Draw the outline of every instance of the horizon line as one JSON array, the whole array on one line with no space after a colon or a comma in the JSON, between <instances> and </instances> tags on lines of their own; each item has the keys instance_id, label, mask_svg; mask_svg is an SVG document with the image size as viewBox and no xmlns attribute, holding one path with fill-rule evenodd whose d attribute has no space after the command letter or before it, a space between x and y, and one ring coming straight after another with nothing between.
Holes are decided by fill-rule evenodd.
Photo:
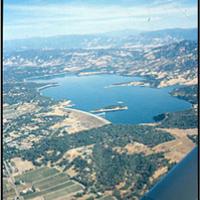
<instances>
[{"instance_id":1,"label":"horizon line","mask_svg":"<svg viewBox=\"0 0 200 200\"><path fill-rule=\"evenodd\" d=\"M3 42L8 41L22 40L35 39L49 38L53 37L57 37L72 36L88 36L101 35L113 33L129 31L133 31L132 35L133 33L134 35L134 31L136 32L135 34L138 34L148 32L153 32L167 30L179 29L186 30L193 29L197 29L198 32L198 27L190 27L186 28L182 27L173 27L175 28L171 27L173 28L166 28L166 29L164 28L152 30L133 29L129 29L117 30L104 32L94 33L79 33L69 34L65 34L46 36L42 37L42 36L29 37L23 38L19 38L7 39L3 38Z\"/></svg>"}]
</instances>

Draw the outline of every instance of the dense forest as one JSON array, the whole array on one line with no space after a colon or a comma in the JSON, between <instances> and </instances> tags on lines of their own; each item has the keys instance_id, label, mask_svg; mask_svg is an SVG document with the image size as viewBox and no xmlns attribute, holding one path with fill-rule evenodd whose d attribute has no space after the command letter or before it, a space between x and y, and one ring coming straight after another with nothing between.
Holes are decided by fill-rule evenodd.
<instances>
[{"instance_id":1,"label":"dense forest","mask_svg":"<svg viewBox=\"0 0 200 200\"><path fill-rule=\"evenodd\" d=\"M192 104L197 104L198 102L198 86L196 85L193 85L189 86L184 86L174 89L170 94L176 97L187 101L191 103Z\"/></svg>"}]
</instances>

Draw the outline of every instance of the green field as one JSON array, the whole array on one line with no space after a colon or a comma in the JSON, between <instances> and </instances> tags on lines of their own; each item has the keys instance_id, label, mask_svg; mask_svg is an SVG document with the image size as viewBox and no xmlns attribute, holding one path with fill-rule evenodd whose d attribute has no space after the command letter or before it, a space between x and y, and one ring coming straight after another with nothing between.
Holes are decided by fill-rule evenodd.
<instances>
[{"instance_id":1,"label":"green field","mask_svg":"<svg viewBox=\"0 0 200 200\"><path fill-rule=\"evenodd\" d=\"M26 183L31 183L31 184L35 190L34 192L29 192L22 194L25 200L30 199L41 196L45 197L45 199L52 200L58 198L56 197L61 197L69 195L72 195L84 189L84 187L75 181L69 180L69 176L65 173L61 173L56 169L54 168L42 167L35 170L30 171L22 175L15 177L16 182L17 181L21 180L25 182Z\"/></svg>"},{"instance_id":2,"label":"green field","mask_svg":"<svg viewBox=\"0 0 200 200\"><path fill-rule=\"evenodd\" d=\"M40 196L46 195L51 192L56 192L57 194L57 190L63 189L67 190L67 187L71 186L75 184L73 181L68 181L63 183L47 188L46 189L41 191L28 194L23 195L25 199L30 199L35 197Z\"/></svg>"},{"instance_id":3,"label":"green field","mask_svg":"<svg viewBox=\"0 0 200 200\"><path fill-rule=\"evenodd\" d=\"M51 176L41 180L34 182L33 184L35 187L41 189L39 190L44 190L49 187L54 186L63 182L65 182L69 180L69 178L67 174L65 173L60 173L58 174L54 175L56 176Z\"/></svg>"},{"instance_id":4,"label":"green field","mask_svg":"<svg viewBox=\"0 0 200 200\"><path fill-rule=\"evenodd\" d=\"M4 198L2 199L13 199L15 195L15 190L13 189L8 181L9 180L3 179L3 185L2 183L3 189L3 194Z\"/></svg>"},{"instance_id":5,"label":"green field","mask_svg":"<svg viewBox=\"0 0 200 200\"><path fill-rule=\"evenodd\" d=\"M61 189L56 191L57 192L52 192L47 195L44 196L45 200L53 200L59 197L62 197L74 194L84 189L83 188L81 185L80 185L76 183L66 188Z\"/></svg>"},{"instance_id":6,"label":"green field","mask_svg":"<svg viewBox=\"0 0 200 200\"><path fill-rule=\"evenodd\" d=\"M5 179L3 179L3 190L4 192L8 192L9 188L8 190L8 181Z\"/></svg>"},{"instance_id":7,"label":"green field","mask_svg":"<svg viewBox=\"0 0 200 200\"><path fill-rule=\"evenodd\" d=\"M56 168L40 167L42 168L39 168L35 170L31 171L19 176L15 177L16 182L17 181L21 180L25 182L29 182L31 183L35 181L39 181L37 180L43 179L56 174L57 172L58 174L58 170L54 169Z\"/></svg>"},{"instance_id":8,"label":"green field","mask_svg":"<svg viewBox=\"0 0 200 200\"><path fill-rule=\"evenodd\" d=\"M31 199L39 196L43 196L48 200L52 199L52 200L57 198L60 197L65 196L76 193L84 189L83 188L80 184L79 184L73 181L69 181L62 183L46 189L41 191L28 194L23 195L24 199Z\"/></svg>"},{"instance_id":9,"label":"green field","mask_svg":"<svg viewBox=\"0 0 200 200\"><path fill-rule=\"evenodd\" d=\"M115 198L111 196L105 196L99 199L100 200L115 200Z\"/></svg>"}]
</instances>

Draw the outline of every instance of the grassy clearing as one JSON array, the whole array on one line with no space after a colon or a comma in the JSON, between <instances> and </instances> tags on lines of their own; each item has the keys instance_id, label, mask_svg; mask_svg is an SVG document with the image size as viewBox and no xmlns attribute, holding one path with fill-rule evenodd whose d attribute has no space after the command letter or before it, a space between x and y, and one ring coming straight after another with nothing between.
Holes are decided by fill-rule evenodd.
<instances>
[{"instance_id":1,"label":"grassy clearing","mask_svg":"<svg viewBox=\"0 0 200 200\"><path fill-rule=\"evenodd\" d=\"M8 181L4 179L3 180L3 192L8 192L9 191L8 186Z\"/></svg>"},{"instance_id":2,"label":"grassy clearing","mask_svg":"<svg viewBox=\"0 0 200 200\"><path fill-rule=\"evenodd\" d=\"M75 184L69 187L58 190L56 192L52 192L45 196L44 195L45 200L55 200L57 198L66 196L74 194L82 190L84 188L80 185L75 183Z\"/></svg>"},{"instance_id":3,"label":"grassy clearing","mask_svg":"<svg viewBox=\"0 0 200 200\"><path fill-rule=\"evenodd\" d=\"M99 199L100 200L115 200L115 198L111 196L105 196Z\"/></svg>"},{"instance_id":4,"label":"grassy clearing","mask_svg":"<svg viewBox=\"0 0 200 200\"><path fill-rule=\"evenodd\" d=\"M15 191L11 186L7 179L3 179L3 185L2 183L3 188L3 192L2 190L3 195L3 199L14 199L15 193Z\"/></svg>"},{"instance_id":5,"label":"grassy clearing","mask_svg":"<svg viewBox=\"0 0 200 200\"><path fill-rule=\"evenodd\" d=\"M50 176L54 175L59 172L55 168L41 167L43 168L39 168L35 170L31 171L19 176L15 177L16 182L17 181L22 180L25 182L31 182L46 178Z\"/></svg>"},{"instance_id":6,"label":"grassy clearing","mask_svg":"<svg viewBox=\"0 0 200 200\"><path fill-rule=\"evenodd\" d=\"M57 170L54 168L42 167L35 170L30 171L20 176L18 176L14 179L18 180L22 180L27 183L31 183L31 185L33 185L36 190L35 192L28 192L22 195L23 196L25 200L37 198L35 197L45 197L45 199L52 199L52 200L58 197L61 197L73 194L78 192L81 190L83 190L83 186L78 183L74 181L69 180L69 176L65 173L61 173Z\"/></svg>"},{"instance_id":7,"label":"grassy clearing","mask_svg":"<svg viewBox=\"0 0 200 200\"><path fill-rule=\"evenodd\" d=\"M59 173L59 174L47 178L34 183L34 185L35 187L40 189L41 190L45 190L47 188L60 184L60 183L68 181L69 179L68 175L64 173Z\"/></svg>"},{"instance_id":8,"label":"grassy clearing","mask_svg":"<svg viewBox=\"0 0 200 200\"><path fill-rule=\"evenodd\" d=\"M9 191L3 193L4 199L14 199L14 198L16 194L14 189L10 189Z\"/></svg>"},{"instance_id":9,"label":"grassy clearing","mask_svg":"<svg viewBox=\"0 0 200 200\"><path fill-rule=\"evenodd\" d=\"M66 182L65 182L55 186L47 188L46 190L41 191L28 194L23 195L25 199L29 199L34 198L38 196L41 196L49 194L47 193L55 192L55 190L57 194L58 191L56 190L60 190L63 189L67 190L69 186L75 185L76 184L72 181L68 181Z\"/></svg>"}]
</instances>

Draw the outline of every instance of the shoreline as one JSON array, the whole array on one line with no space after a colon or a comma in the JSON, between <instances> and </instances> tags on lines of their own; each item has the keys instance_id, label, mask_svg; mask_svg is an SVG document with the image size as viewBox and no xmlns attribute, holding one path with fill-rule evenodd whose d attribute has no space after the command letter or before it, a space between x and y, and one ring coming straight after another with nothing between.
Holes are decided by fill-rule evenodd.
<instances>
[{"instance_id":1,"label":"shoreline","mask_svg":"<svg viewBox=\"0 0 200 200\"><path fill-rule=\"evenodd\" d=\"M108 112L112 112L119 111L128 110L128 106L125 106L121 107L117 106L113 108L103 108L95 110L89 111L92 113L97 113Z\"/></svg>"},{"instance_id":2,"label":"shoreline","mask_svg":"<svg viewBox=\"0 0 200 200\"><path fill-rule=\"evenodd\" d=\"M108 120L104 118L99 116L86 111L81 110L72 108L65 107L64 109L67 111L70 111L84 114L88 115L97 119L103 122L104 123L106 124L104 125L109 124L113 123Z\"/></svg>"},{"instance_id":3,"label":"shoreline","mask_svg":"<svg viewBox=\"0 0 200 200\"><path fill-rule=\"evenodd\" d=\"M162 89L160 88L155 86L151 86L151 84L149 83L137 81L129 81L131 82L126 82L118 83L111 85L110 86L110 87L122 87L124 86L133 87L137 86L144 87L159 89ZM103 109L102 107L102 109L91 111L82 111L83 112L88 114L88 113L98 118L97 114L104 112L113 112L126 110L129 108L123 109ZM52 83L50 82L43 86L38 88L37 91L38 93L39 91L40 95L45 96L40 92L43 90L47 89L51 87L55 87L59 86L59 84L55 82L56 83ZM163 89L168 87L172 89L166 92L172 97L175 98L179 98L177 97L172 95L171 92L174 88L180 87L183 85L179 85L175 84L177 85L169 86L162 87ZM51 74L52 78L57 78L55 77L59 75L70 76L80 76L77 74L68 74L64 73L66 74L58 74L52 75ZM193 104L185 100L181 99L178 100L184 101L190 104L190 108L182 110L180 111L185 111L193 108ZM148 86L146 85L133 85L131 84L136 82L136 83L139 82L142 84L149 84ZM93 74L89 75L82 75L79 77L84 76L90 76L97 75L101 76L103 74ZM99 119L104 119L108 122L111 123L113 123L109 121L102 117L99 117ZM151 121L150 124L154 123L158 123L156 121L152 119L152 123ZM125 76L126 78L126 75L121 75L120 73L120 76ZM105 87L105 88L109 88L109 86L106 86ZM138 123L138 125L142 124L144 123ZM114 75L112 74L105 74L108 75ZM79 110L77 109L73 109L77 111ZM145 77L141 77L139 78L143 78ZM114 74L117 75L119 74ZM164 114L166 113L161 113ZM155 117L158 115L154 116ZM79 111L81 112L81 110ZM172 111L171 113L173 113Z\"/></svg>"},{"instance_id":4,"label":"shoreline","mask_svg":"<svg viewBox=\"0 0 200 200\"><path fill-rule=\"evenodd\" d=\"M24 79L25 83L27 81L33 81L34 82L38 80L36 79L43 79L46 80L44 79L50 77L51 79L51 77L54 78L57 76L60 77L58 76L72 75L74 74L69 74L65 72L66 73L59 73L50 75L36 76L31 77Z\"/></svg>"},{"instance_id":5,"label":"shoreline","mask_svg":"<svg viewBox=\"0 0 200 200\"><path fill-rule=\"evenodd\" d=\"M140 81L131 81L127 82L124 82L116 83L103 87L106 88L121 87L128 87L132 86L135 87L133 86L146 87L150 87L150 85L151 84Z\"/></svg>"},{"instance_id":6,"label":"shoreline","mask_svg":"<svg viewBox=\"0 0 200 200\"><path fill-rule=\"evenodd\" d=\"M60 85L61 84L55 83L50 83L48 84L38 88L37 89L38 92L42 92L41 91L51 87L56 87Z\"/></svg>"}]
</instances>

